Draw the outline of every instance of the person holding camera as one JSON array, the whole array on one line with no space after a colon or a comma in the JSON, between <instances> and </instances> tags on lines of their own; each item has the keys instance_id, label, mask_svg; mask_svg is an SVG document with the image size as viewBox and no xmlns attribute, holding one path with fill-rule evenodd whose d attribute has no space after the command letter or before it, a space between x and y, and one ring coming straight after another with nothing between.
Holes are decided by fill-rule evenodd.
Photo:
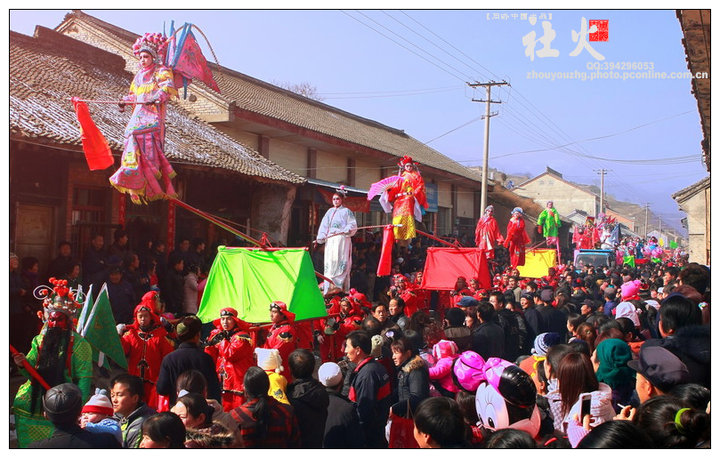
<instances>
[{"instance_id":1,"label":"person holding camera","mask_svg":"<svg viewBox=\"0 0 720 458\"><path fill-rule=\"evenodd\" d=\"M250 325L237 317L238 313L233 307L227 307L220 310L220 318L212 323L217 327L211 331L204 351L211 356L215 364L216 370L222 389L222 402L224 411L228 411L242 405L245 401L243 378L245 373L249 367L255 365L252 341L249 332Z\"/></svg>"}]
</instances>

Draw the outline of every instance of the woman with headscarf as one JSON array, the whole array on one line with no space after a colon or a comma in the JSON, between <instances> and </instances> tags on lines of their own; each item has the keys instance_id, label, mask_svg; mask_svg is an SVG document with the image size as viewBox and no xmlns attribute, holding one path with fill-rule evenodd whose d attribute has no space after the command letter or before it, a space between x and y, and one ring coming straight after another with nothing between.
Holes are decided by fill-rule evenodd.
<instances>
[{"instance_id":1,"label":"woman with headscarf","mask_svg":"<svg viewBox=\"0 0 720 458\"><path fill-rule=\"evenodd\" d=\"M599 343L593 354L591 359L595 368L598 381L606 384L612 388L612 405L616 412L620 411L618 404L629 405L631 399L635 388L635 371L630 368L626 363L632 359L632 353L628 344L620 339L614 338L606 339Z\"/></svg>"}]
</instances>

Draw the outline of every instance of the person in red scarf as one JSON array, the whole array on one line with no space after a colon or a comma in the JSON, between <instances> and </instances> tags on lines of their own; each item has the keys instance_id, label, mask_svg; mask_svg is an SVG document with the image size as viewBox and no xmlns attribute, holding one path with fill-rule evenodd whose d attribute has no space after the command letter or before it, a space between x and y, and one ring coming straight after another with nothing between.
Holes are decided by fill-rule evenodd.
<instances>
[{"instance_id":1,"label":"person in red scarf","mask_svg":"<svg viewBox=\"0 0 720 458\"><path fill-rule=\"evenodd\" d=\"M238 313L233 307L227 307L220 310L220 318L212 322L216 328L210 332L205 349L205 353L209 354L213 359L222 388L222 402L224 411L228 411L242 405L246 399L244 393L243 378L247 369L255 364L252 341L249 333L250 325L237 317Z\"/></svg>"},{"instance_id":2,"label":"person in red scarf","mask_svg":"<svg viewBox=\"0 0 720 458\"><path fill-rule=\"evenodd\" d=\"M512 211L512 215L507 227L507 232L504 245L510 251L510 256L511 268L525 265L525 246L531 242L525 230L525 223L523 219L524 211L519 207L515 207Z\"/></svg>"},{"instance_id":3,"label":"person in red scarf","mask_svg":"<svg viewBox=\"0 0 720 458\"><path fill-rule=\"evenodd\" d=\"M499 230L497 222L493 215L494 211L494 207L490 204L485 210L484 214L479 219L475 231L475 242L478 247L479 248L485 251L486 257L488 259L494 259L494 251L496 244L502 244L504 239Z\"/></svg>"},{"instance_id":4,"label":"person in red scarf","mask_svg":"<svg viewBox=\"0 0 720 458\"><path fill-rule=\"evenodd\" d=\"M289 311L287 306L284 302L278 301L273 301L270 306L270 316L272 324L263 348L274 348L278 350L281 355L284 369L282 374L289 381L293 380L289 370L288 357L295 349L299 347L299 334L295 322L295 314Z\"/></svg>"},{"instance_id":5,"label":"person in red scarf","mask_svg":"<svg viewBox=\"0 0 720 458\"><path fill-rule=\"evenodd\" d=\"M162 360L165 356L173 351L174 347L169 338L168 333L157 314L157 303L159 299L158 291L149 291L142 298L141 302L135 307L133 315L134 319L132 323L124 328L124 332L121 337L121 343L128 362L128 373L140 377L144 383L144 400L146 404L152 407L158 406L158 397L155 385L158 377Z\"/></svg>"}]
</instances>

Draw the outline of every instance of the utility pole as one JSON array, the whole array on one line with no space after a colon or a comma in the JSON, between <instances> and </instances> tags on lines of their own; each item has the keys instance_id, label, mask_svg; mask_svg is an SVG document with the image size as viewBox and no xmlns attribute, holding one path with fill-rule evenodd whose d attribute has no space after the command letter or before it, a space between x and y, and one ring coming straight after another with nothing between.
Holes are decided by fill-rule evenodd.
<instances>
[{"instance_id":1,"label":"utility pole","mask_svg":"<svg viewBox=\"0 0 720 458\"><path fill-rule=\"evenodd\" d=\"M600 213L604 213L605 202L604 193L604 175L611 170L604 169L594 170L600 174L601 185L600 204L599 214Z\"/></svg>"},{"instance_id":2,"label":"utility pole","mask_svg":"<svg viewBox=\"0 0 720 458\"><path fill-rule=\"evenodd\" d=\"M481 83L477 82L473 83L466 83L471 87L475 88L476 87L482 86L486 88L486 100L472 99L475 102L486 102L486 113L484 117L485 121L485 139L483 159L482 179L481 198L481 203L480 214L482 214L487 205L487 192L488 170L489 142L490 117L497 115L497 112L492 114L490 112L490 103L502 103L498 101L491 100L491 90L492 86L508 85L507 81L497 82L492 81L485 83Z\"/></svg>"},{"instance_id":3,"label":"utility pole","mask_svg":"<svg viewBox=\"0 0 720 458\"><path fill-rule=\"evenodd\" d=\"M648 229L648 215L649 203L646 203L645 206L645 218L644 235L645 239L647 239Z\"/></svg>"}]
</instances>

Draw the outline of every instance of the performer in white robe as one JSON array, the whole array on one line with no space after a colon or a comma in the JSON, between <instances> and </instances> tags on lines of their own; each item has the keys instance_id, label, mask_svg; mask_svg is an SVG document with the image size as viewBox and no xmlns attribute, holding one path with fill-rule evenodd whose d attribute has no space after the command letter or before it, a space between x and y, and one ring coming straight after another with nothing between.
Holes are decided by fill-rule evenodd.
<instances>
[{"instance_id":1,"label":"performer in white robe","mask_svg":"<svg viewBox=\"0 0 720 458\"><path fill-rule=\"evenodd\" d=\"M342 205L345 196L342 191L338 191L332 196L333 207L328 210L324 216L320 225L316 241L320 244L325 244L324 261L324 276L332 280L335 286L340 287L344 291L349 291L350 275L352 260L352 245L351 238L357 231L357 224L356 219L352 211ZM323 282L323 294L327 292L332 285L327 281Z\"/></svg>"}]
</instances>

